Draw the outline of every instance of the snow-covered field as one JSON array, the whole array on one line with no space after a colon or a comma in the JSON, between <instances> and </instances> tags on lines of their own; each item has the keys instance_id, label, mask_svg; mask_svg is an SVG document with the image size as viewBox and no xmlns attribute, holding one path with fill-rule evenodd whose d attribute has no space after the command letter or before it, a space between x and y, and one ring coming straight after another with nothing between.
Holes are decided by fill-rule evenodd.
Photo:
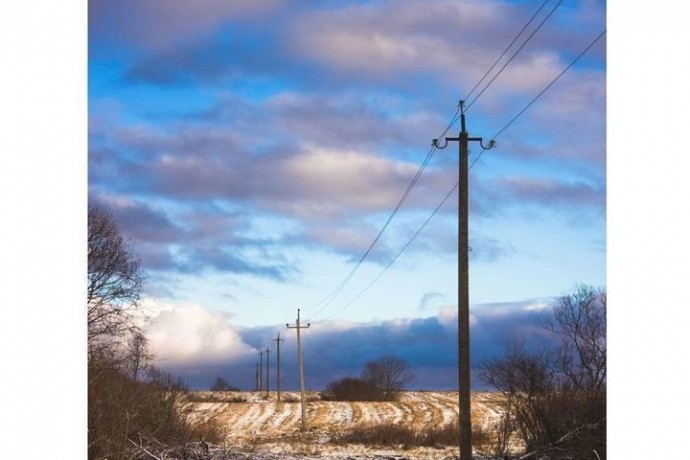
<instances>
[{"instance_id":1,"label":"snow-covered field","mask_svg":"<svg viewBox=\"0 0 690 460\"><path fill-rule=\"evenodd\" d=\"M320 456L328 455L333 458L362 455L381 455L390 456L403 455L407 458L445 459L459 454L457 447L437 448L417 448L408 450L379 448L353 444L345 445L328 442L334 437L354 427L383 423L392 423L420 430L433 427L440 427L457 419L458 408L458 392L433 392L409 391L402 394L398 402L336 402L319 400L317 393L308 392L306 413L307 431L301 432L301 412L298 392L281 392L282 401L277 403L275 391L267 397L265 393L251 392L195 392L190 406L193 419L200 421L212 418L222 426L225 436L226 447L255 452L297 454ZM500 418L500 396L492 393L472 393L472 425L488 428Z\"/></svg>"}]
</instances>

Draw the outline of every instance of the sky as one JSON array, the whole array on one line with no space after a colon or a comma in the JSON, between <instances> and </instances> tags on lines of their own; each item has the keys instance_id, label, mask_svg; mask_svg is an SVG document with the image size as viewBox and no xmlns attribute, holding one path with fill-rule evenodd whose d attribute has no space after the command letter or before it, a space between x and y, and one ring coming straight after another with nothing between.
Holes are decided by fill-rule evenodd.
<instances>
[{"instance_id":1,"label":"sky","mask_svg":"<svg viewBox=\"0 0 690 460\"><path fill-rule=\"evenodd\" d=\"M91 1L88 13L88 201L111 211L132 248L141 257L149 339L160 365L199 388L209 385L218 374L246 389L252 386L259 349L269 347L279 331L285 339L285 376L291 375L296 335L284 325L295 322L298 307L303 321L312 324L304 339L307 385L316 388L345 373L357 373L366 361L388 353L407 359L418 375L415 386L451 389L456 386L457 296L457 142L444 149L430 149L432 138L458 135L457 103L464 98L469 136L496 139L497 147L484 152L479 142L470 144L470 303L477 360L522 330L517 325L539 322L530 312L546 310L553 299L579 284L606 286L606 38L602 37L525 112L520 113L606 29L606 2L425 1L295 2L264 0L253 2L152 0L148 1ZM423 172L392 219L390 215L430 152ZM489 340L481 332L499 316L502 322ZM527 340L539 331L527 327ZM431 220L425 222L450 192Z\"/></svg>"},{"instance_id":2,"label":"sky","mask_svg":"<svg viewBox=\"0 0 690 460\"><path fill-rule=\"evenodd\" d=\"M90 198L88 178L89 85L95 81L88 71L88 17L86 3L63 4L38 0L8 5L0 17L0 55L4 56L0 87L2 134L0 138L0 243L3 304L0 315L0 353L5 371L0 388L8 396L2 405L7 419L14 420L0 432L0 440L8 456L23 457L39 432L42 445L51 445L55 458L86 458L86 328L84 322L86 207ZM685 110L690 101L688 60L678 58L686 54L688 38L683 16L673 4L610 0L607 4L606 231L606 284L609 302L608 321L608 450L614 458L677 458L679 448L666 440L683 438L686 429L682 423L640 423L644 420L672 421L690 409L687 386L688 363L678 359L678 350L685 349L686 325L682 315L687 296L688 220L682 218L682 201L688 194L687 157L675 151L685 143ZM456 100L469 92L465 84L432 101L441 119L424 138L438 136L454 112ZM506 156L505 139L519 129L524 133L526 120L574 74L569 71L497 140L500 145L490 153ZM515 114L502 112L481 127L471 108L468 112L470 133L490 137ZM232 330L263 338L261 328L278 330L283 321L268 321L262 326L242 326L230 318ZM451 299L433 315L421 315L415 324L418 330L436 321L443 326L443 312L453 310ZM388 320L351 320L370 330L389 325L398 315ZM201 302L189 302L215 319L219 314ZM478 175L490 157L488 151L471 171ZM479 114L493 91L487 90L475 108ZM429 145L425 143L414 163L417 168ZM387 217L386 212L374 226L377 232ZM473 299L472 312L476 317L480 305ZM294 319L294 305L289 305L287 316ZM523 18L539 7L535 1ZM506 44L497 44L494 53L500 53ZM433 19L440 24L447 19L442 15ZM398 262L402 263L412 252L405 252ZM414 317L398 317L412 324ZM472 224L478 220L473 206ZM176 303L164 302L173 311ZM479 268L472 262L473 274Z\"/></svg>"}]
</instances>

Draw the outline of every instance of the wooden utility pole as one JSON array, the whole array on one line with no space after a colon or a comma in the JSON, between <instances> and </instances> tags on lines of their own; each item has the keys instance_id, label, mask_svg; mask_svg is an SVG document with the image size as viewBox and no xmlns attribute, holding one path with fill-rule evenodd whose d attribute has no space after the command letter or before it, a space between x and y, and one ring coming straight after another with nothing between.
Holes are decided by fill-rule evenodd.
<instances>
[{"instance_id":1,"label":"wooden utility pole","mask_svg":"<svg viewBox=\"0 0 690 460\"><path fill-rule=\"evenodd\" d=\"M260 366L258 361L257 360L256 367L256 378L255 391L257 391L258 392L260 388L260 376L259 378L260 372Z\"/></svg>"},{"instance_id":2,"label":"wooden utility pole","mask_svg":"<svg viewBox=\"0 0 690 460\"><path fill-rule=\"evenodd\" d=\"M269 383L269 353L270 351L268 347L267 347L265 351L266 357L266 395L268 399L270 386Z\"/></svg>"},{"instance_id":3,"label":"wooden utility pole","mask_svg":"<svg viewBox=\"0 0 690 460\"><path fill-rule=\"evenodd\" d=\"M281 387L280 389L281 381L280 355L280 343L284 341L284 340L280 338L280 334L279 332L277 338L272 340L276 343L277 361L277 402L281 402Z\"/></svg>"},{"instance_id":4,"label":"wooden utility pole","mask_svg":"<svg viewBox=\"0 0 690 460\"><path fill-rule=\"evenodd\" d=\"M263 387L263 352L261 349L259 352L260 357L259 364L259 391L262 391Z\"/></svg>"},{"instance_id":5,"label":"wooden utility pole","mask_svg":"<svg viewBox=\"0 0 690 460\"><path fill-rule=\"evenodd\" d=\"M306 326L300 325L300 310L298 308L296 324L295 326L285 325L289 329L296 329L297 333L298 361L300 385L301 399L301 430L306 431L305 395L304 382L303 362L301 346L301 335L300 333L301 329L305 329L310 327L309 322Z\"/></svg>"},{"instance_id":6,"label":"wooden utility pole","mask_svg":"<svg viewBox=\"0 0 690 460\"><path fill-rule=\"evenodd\" d=\"M468 156L468 141L478 141L484 150L492 148L496 143L492 140L487 148L482 145L483 138L470 138L466 130L464 107L464 101L460 101L461 115L461 130L457 138L446 138L443 146L438 145L438 139L434 139L433 145L440 149L445 148L448 141L459 141L459 196L458 235L458 358L459 402L459 438L460 460L468 460L472 459L470 399L470 344L469 311L469 256L468 219L469 215Z\"/></svg>"}]
</instances>

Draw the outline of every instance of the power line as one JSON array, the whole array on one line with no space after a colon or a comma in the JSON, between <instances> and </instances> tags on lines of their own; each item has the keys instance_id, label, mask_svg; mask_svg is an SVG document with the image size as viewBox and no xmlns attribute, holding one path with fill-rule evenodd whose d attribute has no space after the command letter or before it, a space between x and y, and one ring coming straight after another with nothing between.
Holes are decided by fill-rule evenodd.
<instances>
[{"instance_id":1,"label":"power line","mask_svg":"<svg viewBox=\"0 0 690 460\"><path fill-rule=\"evenodd\" d=\"M564 0L560 0L535 29L527 38L517 50L501 68L487 84L477 96L467 105L466 110L470 108L481 96L488 88L498 77L503 71L512 61L520 52L536 33L551 16L553 14L563 1Z\"/></svg>"},{"instance_id":2,"label":"power line","mask_svg":"<svg viewBox=\"0 0 690 460\"><path fill-rule=\"evenodd\" d=\"M325 297L312 307L322 306L311 316L310 321L316 317L327 308L344 288L369 254L403 204L418 181L420 176L428 164L436 150L436 146L432 145L424 160L413 178L385 223L366 251L344 279ZM460 111L460 107L458 107L449 124L439 137L442 137L449 131L456 120Z\"/></svg>"},{"instance_id":3,"label":"power line","mask_svg":"<svg viewBox=\"0 0 690 460\"><path fill-rule=\"evenodd\" d=\"M409 195L412 189L419 179L423 171L431 159L436 149L435 147L432 147L423 161L418 170L385 223L365 252L341 283L323 299L314 306L317 306L323 303L322 307L309 319L311 320L323 311L336 297L344 288L355 273L369 254L382 235Z\"/></svg>"},{"instance_id":4,"label":"power line","mask_svg":"<svg viewBox=\"0 0 690 460\"><path fill-rule=\"evenodd\" d=\"M531 105L535 102L553 85L590 49L606 34L606 30L604 30L565 68L538 94L516 115L502 128L491 138L495 140L499 136L523 114L528 110ZM473 161L470 166L470 168L475 164L484 152L484 148Z\"/></svg>"},{"instance_id":5,"label":"power line","mask_svg":"<svg viewBox=\"0 0 690 460\"><path fill-rule=\"evenodd\" d=\"M459 185L459 181L445 196L430 215L415 233L412 237L371 282L351 300L338 310L324 319L324 321L331 318L348 308L360 298L383 275L412 243L445 203ZM497 138L513 123L535 102L568 70L590 49L606 34L605 30L592 42L555 78L536 96L509 122L490 139L494 140ZM483 148L477 157L473 160L468 169L471 169L481 156L487 149Z\"/></svg>"},{"instance_id":6,"label":"power line","mask_svg":"<svg viewBox=\"0 0 690 460\"><path fill-rule=\"evenodd\" d=\"M381 276L393 265L402 254L412 243L450 197L459 185L458 181L454 186L445 196L410 239L394 257L389 262L370 283L351 300L341 308L324 319L325 320L332 318L349 307L359 299L372 285L376 283Z\"/></svg>"},{"instance_id":7,"label":"power line","mask_svg":"<svg viewBox=\"0 0 690 460\"><path fill-rule=\"evenodd\" d=\"M413 178L385 223L366 251L348 274L338 286L313 307L321 305L320 309L310 317L311 321L324 311L344 288L369 254L405 201L435 152L437 146L433 145ZM451 194L452 189L413 237L372 282L367 285L355 298L335 313L329 316L329 318L348 307L369 289L408 247ZM512 61L561 4L563 0L560 0L497 73L467 107L468 108L478 99ZM516 120L574 64L607 32L604 31L567 67L503 128L491 139L495 139ZM548 1L547 0L539 8L506 49L470 92L468 96L474 91L516 41L543 8ZM447 133L458 118L460 108L458 108L452 118L448 126L438 138L442 138ZM470 170L487 148L482 150L469 166Z\"/></svg>"},{"instance_id":8,"label":"power line","mask_svg":"<svg viewBox=\"0 0 690 460\"><path fill-rule=\"evenodd\" d=\"M413 178L385 223L366 251L344 279L326 296L314 305L312 308L322 306L310 318L311 321L324 311L344 288L369 254L401 207L421 175L426 166L435 152L437 146L433 145ZM545 0L529 20L485 74L475 85L465 99L469 97L489 74L537 16L549 0ZM563 0L560 0L558 4L553 9L502 68L499 71L476 98L472 102L476 101L481 95L514 58L555 10ZM437 138L443 138L453 125L459 118L461 109L459 104L458 108L446 128Z\"/></svg>"},{"instance_id":9,"label":"power line","mask_svg":"<svg viewBox=\"0 0 690 460\"><path fill-rule=\"evenodd\" d=\"M536 17L543 8L548 2L550 0L545 0L530 19L496 60L493 64L485 73L482 77L475 85L469 93L465 96L464 100L468 100L472 94L490 73L495 67L498 63L505 55ZM442 136L438 137L441 138Z\"/></svg>"}]
</instances>

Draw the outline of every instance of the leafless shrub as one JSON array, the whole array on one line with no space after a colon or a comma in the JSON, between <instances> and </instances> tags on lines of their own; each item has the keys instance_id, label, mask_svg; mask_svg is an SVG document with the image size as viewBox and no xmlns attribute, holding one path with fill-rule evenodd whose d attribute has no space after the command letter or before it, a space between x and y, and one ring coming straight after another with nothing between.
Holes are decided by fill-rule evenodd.
<instances>
[{"instance_id":1,"label":"leafless shrub","mask_svg":"<svg viewBox=\"0 0 690 460\"><path fill-rule=\"evenodd\" d=\"M414 377L407 362L392 355L388 355L366 363L360 378L348 377L333 381L328 384L326 390L321 393L321 399L328 401L395 401L406 384L410 382Z\"/></svg>"},{"instance_id":2,"label":"leafless shrub","mask_svg":"<svg viewBox=\"0 0 690 460\"><path fill-rule=\"evenodd\" d=\"M227 380L222 377L217 377L216 379L210 388L210 391L216 392L239 391L240 389L230 384Z\"/></svg>"},{"instance_id":3,"label":"leafless shrub","mask_svg":"<svg viewBox=\"0 0 690 460\"><path fill-rule=\"evenodd\" d=\"M327 385L326 390L321 393L321 400L328 401L379 401L383 400L383 393L375 385L368 381L361 379L349 377L344 378L331 382Z\"/></svg>"},{"instance_id":4,"label":"leafless shrub","mask_svg":"<svg viewBox=\"0 0 690 460\"><path fill-rule=\"evenodd\" d=\"M392 401L397 400L399 394L405 387L408 383L414 379L414 374L411 372L409 364L403 359L398 358L392 355L387 355L366 363L361 376L362 380L366 381L380 392L382 400L387 401Z\"/></svg>"},{"instance_id":5,"label":"leafless shrub","mask_svg":"<svg viewBox=\"0 0 690 460\"><path fill-rule=\"evenodd\" d=\"M429 427L422 430L418 430L408 426L390 422L378 424L368 424L356 426L345 434L338 436L334 439L334 443L351 444L362 444L372 446L392 446L404 449L409 449L422 446L426 447L441 448L445 446L453 446L458 444L459 434L459 429L457 421L438 427ZM479 431L478 437L472 439L478 443L484 442L484 433Z\"/></svg>"},{"instance_id":6,"label":"leafless shrub","mask_svg":"<svg viewBox=\"0 0 690 460\"><path fill-rule=\"evenodd\" d=\"M545 326L561 339L560 345L551 350L527 351L521 341L510 342L502 356L486 360L481 366L481 378L495 388L505 396L505 414L499 426L497 449L497 454L504 454L508 446L508 440L513 432L517 433L528 452L543 449L582 426L600 423L606 414L606 295L604 291L578 285L573 292L559 298L554 307L553 317L545 321ZM590 437L579 436L576 441L571 440L569 450L596 451L601 460L606 458L605 428L594 431Z\"/></svg>"}]
</instances>

